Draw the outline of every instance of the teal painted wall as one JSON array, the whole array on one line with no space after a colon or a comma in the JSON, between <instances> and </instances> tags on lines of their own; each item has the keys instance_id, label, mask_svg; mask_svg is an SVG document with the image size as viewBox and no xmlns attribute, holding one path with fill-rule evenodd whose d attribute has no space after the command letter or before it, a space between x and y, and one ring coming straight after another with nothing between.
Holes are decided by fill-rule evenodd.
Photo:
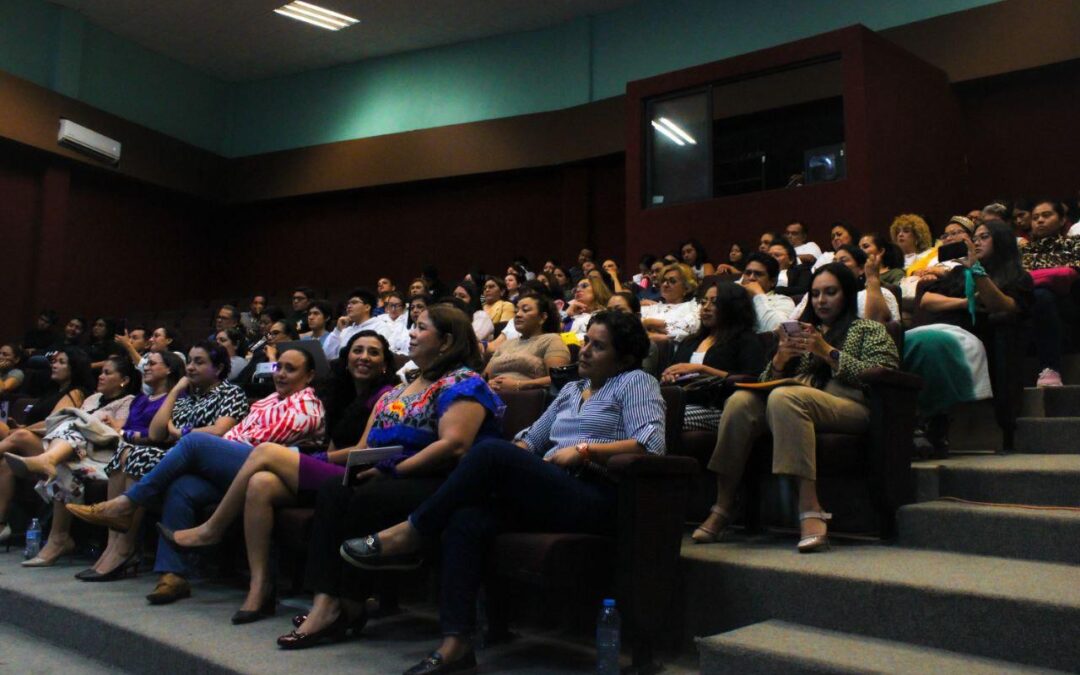
<instances>
[{"instance_id":1,"label":"teal painted wall","mask_svg":"<svg viewBox=\"0 0 1080 675\"><path fill-rule=\"evenodd\" d=\"M306 73L246 83L224 83L84 22L76 15L40 0L0 0L0 68L203 148L231 157L564 108L621 94L629 80L724 58L857 23L879 30L994 2L981 0L647 0L616 11L548 28L369 60Z\"/></svg>"}]
</instances>

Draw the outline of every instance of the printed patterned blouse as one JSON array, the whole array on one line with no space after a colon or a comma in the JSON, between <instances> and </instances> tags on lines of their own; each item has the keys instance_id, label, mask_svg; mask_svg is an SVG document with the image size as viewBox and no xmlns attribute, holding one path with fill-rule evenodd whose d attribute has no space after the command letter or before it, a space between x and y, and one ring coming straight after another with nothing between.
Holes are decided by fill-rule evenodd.
<instances>
[{"instance_id":1,"label":"printed patterned blouse","mask_svg":"<svg viewBox=\"0 0 1080 675\"><path fill-rule=\"evenodd\" d=\"M248 413L249 407L246 396L241 388L233 383L221 382L212 389L202 394L190 392L175 403L171 417L173 424L178 428L189 426L196 428L212 425L220 417L229 417L240 422Z\"/></svg>"},{"instance_id":2,"label":"printed patterned blouse","mask_svg":"<svg viewBox=\"0 0 1080 675\"><path fill-rule=\"evenodd\" d=\"M252 404L250 411L243 421L228 431L223 438L254 446L266 442L288 445L303 440L321 440L325 433L325 408L311 387L307 387L285 398L281 398L276 392Z\"/></svg>"},{"instance_id":3,"label":"printed patterned blouse","mask_svg":"<svg viewBox=\"0 0 1080 675\"><path fill-rule=\"evenodd\" d=\"M385 394L376 405L371 429L366 440L369 448L402 445L405 450L400 455L380 464L378 468L385 471L418 452L438 439L438 425L442 416L453 403L462 400L472 400L482 405L488 413L474 441L500 437L499 421L506 407L478 373L465 366L446 374L423 391L407 395L401 395L407 385L402 384Z\"/></svg>"}]
</instances>

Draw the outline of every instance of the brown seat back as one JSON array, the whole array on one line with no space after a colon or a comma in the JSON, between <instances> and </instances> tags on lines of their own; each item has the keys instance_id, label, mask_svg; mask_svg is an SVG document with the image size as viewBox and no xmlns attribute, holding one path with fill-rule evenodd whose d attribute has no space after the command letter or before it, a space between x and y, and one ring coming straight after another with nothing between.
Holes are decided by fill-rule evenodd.
<instances>
[{"instance_id":1,"label":"brown seat back","mask_svg":"<svg viewBox=\"0 0 1080 675\"><path fill-rule=\"evenodd\" d=\"M506 407L502 421L503 436L508 440L512 439L518 432L532 425L543 413L548 403L546 390L540 389L533 389L531 390L500 392L499 397L505 402Z\"/></svg>"}]
</instances>

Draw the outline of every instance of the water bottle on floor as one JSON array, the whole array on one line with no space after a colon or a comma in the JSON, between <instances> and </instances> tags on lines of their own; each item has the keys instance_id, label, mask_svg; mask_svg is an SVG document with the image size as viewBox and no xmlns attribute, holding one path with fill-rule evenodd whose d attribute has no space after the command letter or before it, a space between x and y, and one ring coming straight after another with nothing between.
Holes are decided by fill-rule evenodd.
<instances>
[{"instance_id":1,"label":"water bottle on floor","mask_svg":"<svg viewBox=\"0 0 1080 675\"><path fill-rule=\"evenodd\" d=\"M38 556L41 546L41 538L42 534L39 519L33 518L25 536L25 542L24 559L29 560Z\"/></svg>"},{"instance_id":2,"label":"water bottle on floor","mask_svg":"<svg viewBox=\"0 0 1080 675\"><path fill-rule=\"evenodd\" d=\"M604 599L598 616L596 644L597 656L597 674L602 675L617 675L620 671L619 665L621 620L617 609L615 599Z\"/></svg>"}]
</instances>

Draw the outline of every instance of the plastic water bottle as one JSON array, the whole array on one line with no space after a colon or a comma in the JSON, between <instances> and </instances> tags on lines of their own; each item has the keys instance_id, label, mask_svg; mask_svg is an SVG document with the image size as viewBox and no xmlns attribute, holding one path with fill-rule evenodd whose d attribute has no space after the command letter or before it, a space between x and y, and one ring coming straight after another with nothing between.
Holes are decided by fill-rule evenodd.
<instances>
[{"instance_id":1,"label":"plastic water bottle","mask_svg":"<svg viewBox=\"0 0 1080 675\"><path fill-rule=\"evenodd\" d=\"M602 675L617 675L620 671L619 665L621 620L613 598L604 599L598 616L596 644L597 656L597 674Z\"/></svg>"},{"instance_id":2,"label":"plastic water bottle","mask_svg":"<svg viewBox=\"0 0 1080 675\"><path fill-rule=\"evenodd\" d=\"M27 561L38 556L41 548L41 538L42 534L40 524L38 518L33 518L25 536L25 544L24 557Z\"/></svg>"}]
</instances>

